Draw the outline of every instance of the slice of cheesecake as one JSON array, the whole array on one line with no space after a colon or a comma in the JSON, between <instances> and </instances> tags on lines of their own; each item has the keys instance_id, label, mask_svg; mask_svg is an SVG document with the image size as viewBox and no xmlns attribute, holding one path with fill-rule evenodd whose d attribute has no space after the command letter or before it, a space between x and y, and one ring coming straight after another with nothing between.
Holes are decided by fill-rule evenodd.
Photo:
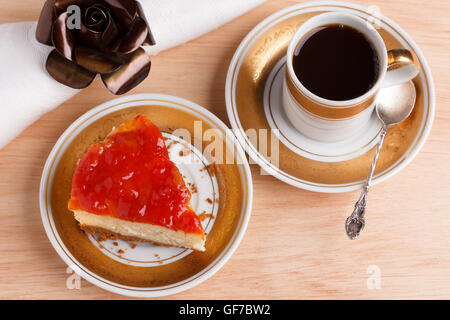
<instances>
[{"instance_id":1,"label":"slice of cheesecake","mask_svg":"<svg viewBox=\"0 0 450 320\"><path fill-rule=\"evenodd\" d=\"M108 238L116 237L128 240L149 241L165 245L181 247L203 251L205 250L205 234L200 221L190 205L191 195L178 169L170 159L160 130L146 116L140 115L134 119L125 122L112 131L104 141L91 145L85 155L80 159L73 177L71 198L67 206L73 213L81 228L89 232L97 232L100 236Z\"/></svg>"}]
</instances>

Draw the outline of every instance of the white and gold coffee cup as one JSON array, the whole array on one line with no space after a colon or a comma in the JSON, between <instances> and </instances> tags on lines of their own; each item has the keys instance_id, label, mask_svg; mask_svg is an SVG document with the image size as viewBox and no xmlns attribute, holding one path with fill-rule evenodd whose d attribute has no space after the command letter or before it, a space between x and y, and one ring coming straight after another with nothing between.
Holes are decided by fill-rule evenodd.
<instances>
[{"instance_id":1,"label":"white and gold coffee cup","mask_svg":"<svg viewBox=\"0 0 450 320\"><path fill-rule=\"evenodd\" d=\"M294 34L288 47L287 54L286 72L283 86L282 103L287 116L295 128L306 136L316 140L330 142L343 140L351 137L365 126L369 120L374 110L376 97L381 88L402 83L411 80L418 74L419 70L410 51L402 48L388 51L381 36L370 23L356 16L346 13L332 12L318 15L306 21ZM377 79L373 86L362 95L353 99L342 101L331 100L323 98L309 91L299 80L294 72L293 59L295 51L300 41L311 32L320 27L333 24L340 24L354 28L363 34L373 46L378 56L379 69Z\"/></svg>"}]
</instances>

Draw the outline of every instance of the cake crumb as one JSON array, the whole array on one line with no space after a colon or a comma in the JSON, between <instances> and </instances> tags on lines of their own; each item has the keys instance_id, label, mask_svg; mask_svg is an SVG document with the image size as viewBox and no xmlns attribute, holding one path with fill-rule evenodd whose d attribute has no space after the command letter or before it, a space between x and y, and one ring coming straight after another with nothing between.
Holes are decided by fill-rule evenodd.
<instances>
[{"instance_id":1,"label":"cake crumb","mask_svg":"<svg viewBox=\"0 0 450 320\"><path fill-rule=\"evenodd\" d=\"M132 249L136 248L137 245L135 243L131 243L130 246Z\"/></svg>"},{"instance_id":2,"label":"cake crumb","mask_svg":"<svg viewBox=\"0 0 450 320\"><path fill-rule=\"evenodd\" d=\"M120 255L124 254L125 252L121 249L119 249L118 252Z\"/></svg>"},{"instance_id":3,"label":"cake crumb","mask_svg":"<svg viewBox=\"0 0 450 320\"><path fill-rule=\"evenodd\" d=\"M203 221L207 218L209 218L214 219L214 215L210 213L202 212L202 213L198 215L198 218L202 221Z\"/></svg>"},{"instance_id":4,"label":"cake crumb","mask_svg":"<svg viewBox=\"0 0 450 320\"><path fill-rule=\"evenodd\" d=\"M207 170L212 178L213 177L215 176L215 170L214 163L211 164L206 166L202 169L200 170L202 171Z\"/></svg>"},{"instance_id":5,"label":"cake crumb","mask_svg":"<svg viewBox=\"0 0 450 320\"><path fill-rule=\"evenodd\" d=\"M113 244L114 246L118 246L118 242L113 242Z\"/></svg>"},{"instance_id":6,"label":"cake crumb","mask_svg":"<svg viewBox=\"0 0 450 320\"><path fill-rule=\"evenodd\" d=\"M175 143L175 141L170 141L167 146L168 151Z\"/></svg>"},{"instance_id":7,"label":"cake crumb","mask_svg":"<svg viewBox=\"0 0 450 320\"><path fill-rule=\"evenodd\" d=\"M185 149L183 150L181 150L180 149L179 154L181 157L189 155L191 152L191 151L188 147L187 149L185 145L184 147Z\"/></svg>"},{"instance_id":8,"label":"cake crumb","mask_svg":"<svg viewBox=\"0 0 450 320\"><path fill-rule=\"evenodd\" d=\"M101 242L108 240L108 236L104 235L106 234L101 233L97 233L97 239L100 243Z\"/></svg>"},{"instance_id":9,"label":"cake crumb","mask_svg":"<svg viewBox=\"0 0 450 320\"><path fill-rule=\"evenodd\" d=\"M206 201L207 202L210 204L214 203L213 202L210 198L207 198Z\"/></svg>"}]
</instances>

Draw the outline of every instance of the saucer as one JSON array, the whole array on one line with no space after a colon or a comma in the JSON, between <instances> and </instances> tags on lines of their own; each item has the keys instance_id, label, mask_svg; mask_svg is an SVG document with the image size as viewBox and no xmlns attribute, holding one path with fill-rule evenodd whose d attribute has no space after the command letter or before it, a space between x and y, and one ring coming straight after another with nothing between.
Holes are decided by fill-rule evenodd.
<instances>
[{"instance_id":1,"label":"saucer","mask_svg":"<svg viewBox=\"0 0 450 320\"><path fill-rule=\"evenodd\" d=\"M61 136L50 153L43 171L40 187L40 206L43 225L53 247L72 270L88 281L111 292L136 297L158 297L177 293L193 287L204 281L220 269L236 250L244 234L250 217L252 202L252 186L251 173L244 151L236 141L229 136L229 129L212 113L194 103L177 97L160 94L137 94L114 99L92 109L74 122ZM100 241L96 235L89 235L82 231L66 205L70 197L72 177L78 160L92 144L102 140L116 126L143 113L157 125L163 134L170 158L178 167L192 195L191 204L198 214L205 213L200 219L207 235L205 252L122 240L112 240ZM214 146L222 146L227 162L215 161L208 153L211 135L214 135ZM214 171L208 168L214 162ZM186 135L195 138L188 140Z\"/></svg>"},{"instance_id":2,"label":"saucer","mask_svg":"<svg viewBox=\"0 0 450 320\"><path fill-rule=\"evenodd\" d=\"M431 74L423 54L411 38L393 22L384 16L377 14L375 18L370 10L363 6L337 1L315 1L292 6L275 13L260 23L244 38L233 57L227 74L226 91L227 112L232 126L238 140L249 154L252 160L257 163L267 172L281 180L294 186L313 191L335 193L359 189L365 180L373 158L381 125L374 114L367 127L350 139L335 143L325 143L306 138L295 130L280 107L280 93L283 74L283 65L289 41L297 29L308 19L318 14L334 11L351 13L379 26L378 31L385 42L387 49L405 47L415 54L420 70L419 75L413 80L417 93L416 104L412 113L405 121L389 129L378 162L373 183L381 182L403 169L417 154L425 142L433 122L435 103L434 89ZM254 133L267 132L267 148L259 149L260 141L253 139Z\"/></svg>"}]
</instances>

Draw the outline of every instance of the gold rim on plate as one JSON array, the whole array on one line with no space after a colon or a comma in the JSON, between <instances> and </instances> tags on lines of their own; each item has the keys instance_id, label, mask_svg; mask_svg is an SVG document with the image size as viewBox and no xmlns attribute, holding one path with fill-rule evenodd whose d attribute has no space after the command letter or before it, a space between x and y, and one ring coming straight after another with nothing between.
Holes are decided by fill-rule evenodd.
<instances>
[{"instance_id":1,"label":"gold rim on plate","mask_svg":"<svg viewBox=\"0 0 450 320\"><path fill-rule=\"evenodd\" d=\"M243 150L226 135L226 126L216 117L208 111L189 101L171 96L155 94L142 94L115 99L93 109L74 122L59 139L52 151L45 166L41 182L40 198L42 219L48 236L55 249L67 264L89 281L107 290L121 294L142 297L154 297L177 293L199 284L221 268L237 247L247 226L251 209L252 194L251 175ZM219 208L213 227L207 237L206 252L194 252L174 262L156 267L147 267L131 266L117 261L107 256L98 249L79 228L72 214L67 208L67 202L70 197L71 181L76 165L77 159L82 156L90 145L103 139L114 127L138 114L146 114L162 131L171 132L178 128L188 129L194 138L194 121L201 121L203 134L208 129L216 130L222 138L223 147L229 149L234 157L231 164L229 157L224 164L215 164L215 173L220 191ZM203 149L209 142L203 141Z\"/></svg>"}]
</instances>

